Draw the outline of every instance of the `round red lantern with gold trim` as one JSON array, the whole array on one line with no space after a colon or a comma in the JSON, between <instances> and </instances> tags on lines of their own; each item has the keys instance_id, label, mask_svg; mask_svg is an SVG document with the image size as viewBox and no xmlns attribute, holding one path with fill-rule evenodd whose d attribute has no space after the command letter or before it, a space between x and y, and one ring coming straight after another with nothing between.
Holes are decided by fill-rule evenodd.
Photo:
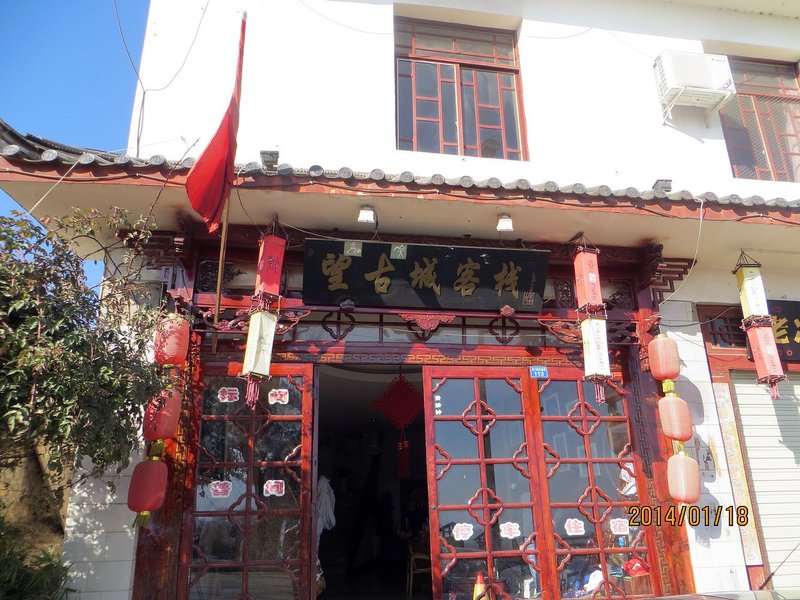
<instances>
[{"instance_id":1,"label":"round red lantern with gold trim","mask_svg":"<svg viewBox=\"0 0 800 600\"><path fill-rule=\"evenodd\" d=\"M158 460L146 460L136 465L131 478L127 503L129 510L138 513L137 524L145 524L150 513L160 509L163 504L167 489L168 481L168 469L165 463Z\"/></svg>"},{"instance_id":2,"label":"round red lantern with gold trim","mask_svg":"<svg viewBox=\"0 0 800 600\"><path fill-rule=\"evenodd\" d=\"M661 425L664 435L668 438L684 442L692 438L692 422L690 410L687 402L673 393L669 393L659 400L658 407Z\"/></svg>"},{"instance_id":3,"label":"round red lantern with gold trim","mask_svg":"<svg viewBox=\"0 0 800 600\"><path fill-rule=\"evenodd\" d=\"M674 340L668 337L664 334L660 334L651 341L648 346L649 363L652 376L659 381L670 380L674 380L679 376L680 370L680 361L677 344Z\"/></svg>"},{"instance_id":4,"label":"round red lantern with gold trim","mask_svg":"<svg viewBox=\"0 0 800 600\"><path fill-rule=\"evenodd\" d=\"M164 390L148 402L143 421L143 436L145 440L150 441L172 438L176 436L180 416L182 400L182 394L179 389Z\"/></svg>"},{"instance_id":5,"label":"round red lantern with gold trim","mask_svg":"<svg viewBox=\"0 0 800 600\"><path fill-rule=\"evenodd\" d=\"M167 366L181 366L185 363L189 345L190 326L187 320L177 315L172 315L161 320L156 330L154 346L154 359L156 363Z\"/></svg>"},{"instance_id":6,"label":"round red lantern with gold trim","mask_svg":"<svg viewBox=\"0 0 800 600\"><path fill-rule=\"evenodd\" d=\"M682 453L671 456L668 460L667 470L668 472L668 490L671 497L677 502L689 504L694 504L698 502L700 498L700 474L699 465L696 460Z\"/></svg>"}]
</instances>

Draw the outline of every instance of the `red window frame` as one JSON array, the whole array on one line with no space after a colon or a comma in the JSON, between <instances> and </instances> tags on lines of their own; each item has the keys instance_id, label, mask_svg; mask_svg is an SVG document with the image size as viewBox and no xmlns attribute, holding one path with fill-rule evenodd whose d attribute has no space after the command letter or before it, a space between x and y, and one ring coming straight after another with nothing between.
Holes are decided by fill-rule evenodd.
<instances>
[{"instance_id":1,"label":"red window frame","mask_svg":"<svg viewBox=\"0 0 800 600\"><path fill-rule=\"evenodd\" d=\"M796 66L791 64L740 59L731 59L730 63L736 87L737 97L720 111L721 122L734 177L781 181L800 181L800 152L791 149L800 147L800 87L798 83Z\"/></svg>"},{"instance_id":2,"label":"red window frame","mask_svg":"<svg viewBox=\"0 0 800 600\"><path fill-rule=\"evenodd\" d=\"M519 160L527 160L518 53L515 33L510 31L446 24L398 17L395 22L396 114L396 141L398 149ZM436 68L436 96L419 93L417 68L424 64ZM427 123L438 124L436 149L421 142L420 125ZM483 76L488 86L496 77L496 86L487 94L496 98L484 98L478 91L478 78ZM445 96L448 92L454 94L454 121L445 118ZM492 52L475 52L467 49L469 41L492 47ZM422 114L418 109L420 102L436 108L435 114ZM441 46L425 45L424 36L436 37ZM404 96L403 90L409 90L408 107L401 107ZM441 47L450 36L452 40L450 48ZM448 132L450 128L455 130L455 136Z\"/></svg>"}]
</instances>

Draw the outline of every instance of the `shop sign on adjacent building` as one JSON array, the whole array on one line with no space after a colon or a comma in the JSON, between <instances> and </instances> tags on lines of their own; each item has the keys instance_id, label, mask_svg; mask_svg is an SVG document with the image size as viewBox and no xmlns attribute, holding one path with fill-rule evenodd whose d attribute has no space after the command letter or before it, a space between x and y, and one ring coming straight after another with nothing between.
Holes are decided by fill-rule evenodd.
<instances>
[{"instance_id":1,"label":"shop sign on adjacent building","mask_svg":"<svg viewBox=\"0 0 800 600\"><path fill-rule=\"evenodd\" d=\"M371 306L463 310L497 310L507 305L518 311L540 312L549 262L549 251L437 246L356 241L305 240L303 298L305 304L336 305L350 299L358 306Z\"/></svg>"},{"instance_id":2,"label":"shop sign on adjacent building","mask_svg":"<svg viewBox=\"0 0 800 600\"><path fill-rule=\"evenodd\" d=\"M778 352L782 360L789 361L800 361L800 301L767 300L769 310L775 321L773 328Z\"/></svg>"}]
</instances>

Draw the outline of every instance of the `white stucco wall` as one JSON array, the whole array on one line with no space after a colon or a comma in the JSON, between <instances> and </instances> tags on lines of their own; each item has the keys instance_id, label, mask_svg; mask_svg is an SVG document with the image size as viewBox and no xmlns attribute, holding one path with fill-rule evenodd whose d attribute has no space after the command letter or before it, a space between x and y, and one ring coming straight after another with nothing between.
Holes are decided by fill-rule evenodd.
<instances>
[{"instance_id":1,"label":"white stucco wall","mask_svg":"<svg viewBox=\"0 0 800 600\"><path fill-rule=\"evenodd\" d=\"M103 479L90 479L75 488L70 496L62 558L71 565L68 587L77 591L68 593L68 598L78 600L127 600L131 597L136 543L136 528L132 527L136 515L127 508L127 498L130 480L135 465L142 459L137 455L131 458L129 467L120 474L110 470ZM113 493L105 482L110 480L116 486Z\"/></svg>"},{"instance_id":2,"label":"white stucco wall","mask_svg":"<svg viewBox=\"0 0 800 600\"><path fill-rule=\"evenodd\" d=\"M654 58L666 50L702 51L705 45L718 52L747 49L754 56L800 59L800 21L683 6L661 1L544 0L539 2L419 1L422 6L395 6L390 2L312 0L211 2L185 65L166 91L147 91L138 155L198 156L215 130L231 96L240 9L249 14L237 162L259 161L259 149L279 149L282 161L303 168L317 163L329 169L347 165L357 170L412 171L419 174L470 175L478 179L495 176L508 180L524 177L533 182L547 181L648 189L657 178L672 178L674 189L799 198L798 184L733 180L718 117L707 126L702 109L676 107L672 123L663 124L652 69ZM394 51L393 20L394 12L513 28L517 29L530 160L526 162L448 156L395 150L394 122ZM146 87L156 89L167 84L183 63L206 1L200 0L177 3L153 0L140 73ZM135 153L143 93L139 90L134 106L129 151ZM430 12L431 5L444 10Z\"/></svg>"}]
</instances>

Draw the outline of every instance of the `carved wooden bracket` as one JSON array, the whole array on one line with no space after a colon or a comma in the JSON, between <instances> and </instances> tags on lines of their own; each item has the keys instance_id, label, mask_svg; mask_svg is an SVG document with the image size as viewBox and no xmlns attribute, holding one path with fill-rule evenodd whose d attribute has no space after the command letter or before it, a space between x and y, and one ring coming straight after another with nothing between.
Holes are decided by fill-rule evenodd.
<instances>
[{"instance_id":1,"label":"carved wooden bracket","mask_svg":"<svg viewBox=\"0 0 800 600\"><path fill-rule=\"evenodd\" d=\"M450 323L455 319L455 315L447 314L430 314L402 313L398 315L408 323L414 323L428 336L436 330L442 323Z\"/></svg>"},{"instance_id":2,"label":"carved wooden bracket","mask_svg":"<svg viewBox=\"0 0 800 600\"><path fill-rule=\"evenodd\" d=\"M538 318L538 322L560 341L569 344L582 344L582 335L580 327L580 323L571 321L550 321Z\"/></svg>"}]
</instances>

